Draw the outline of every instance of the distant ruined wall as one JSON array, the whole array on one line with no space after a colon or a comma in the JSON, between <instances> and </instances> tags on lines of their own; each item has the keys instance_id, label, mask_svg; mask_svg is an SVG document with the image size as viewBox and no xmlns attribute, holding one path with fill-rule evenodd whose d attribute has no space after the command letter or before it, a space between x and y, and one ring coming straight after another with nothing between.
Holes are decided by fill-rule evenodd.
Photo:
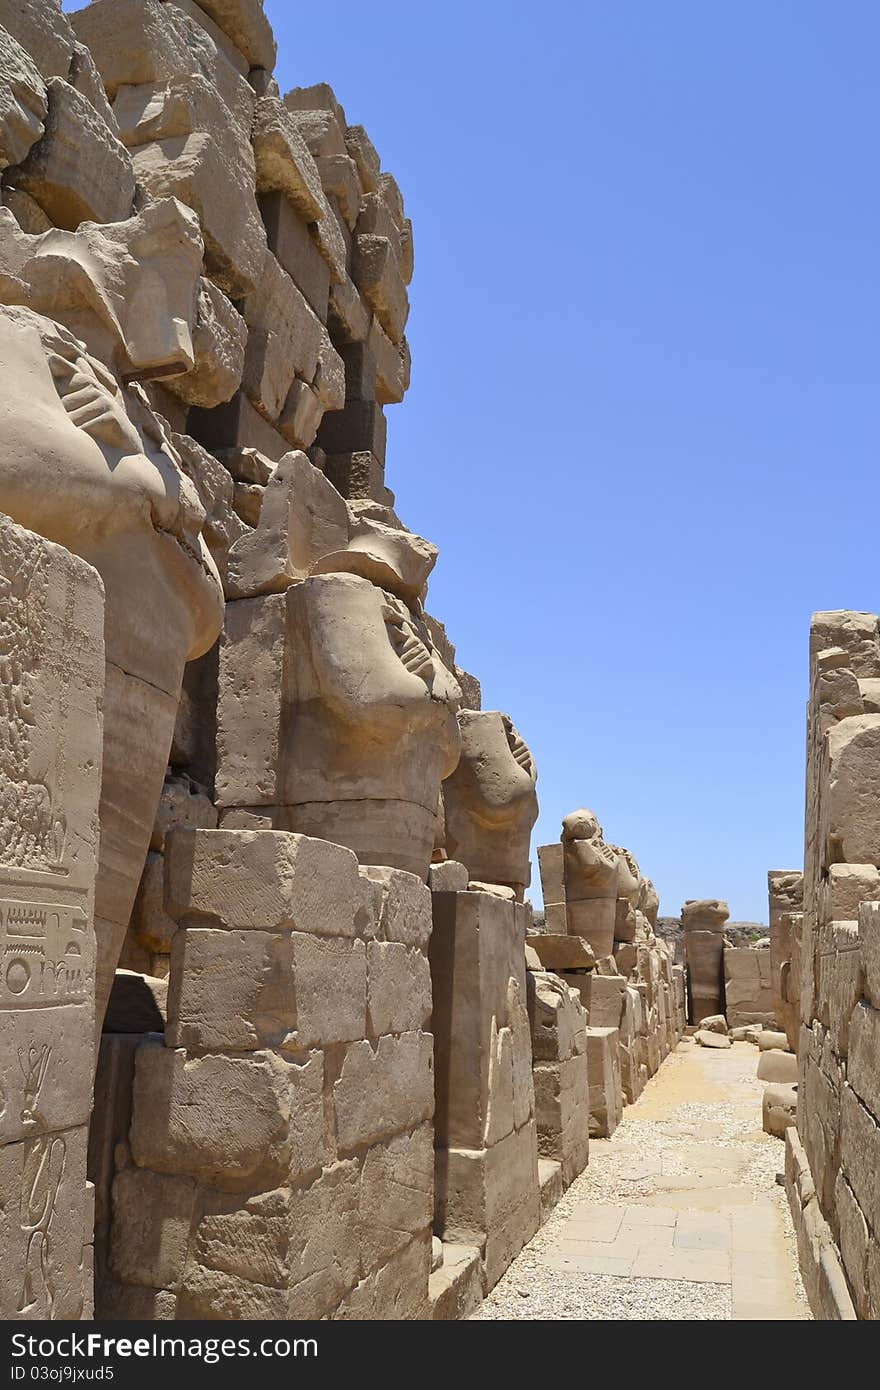
<instances>
[{"instance_id":1,"label":"distant ruined wall","mask_svg":"<svg viewBox=\"0 0 880 1390\"><path fill-rule=\"evenodd\" d=\"M800 1012L797 1132L787 1130L787 1188L797 1230L803 1276L814 1312L822 1318L880 1318L880 1088L880 795L880 634L876 615L841 611L814 614L811 625L803 916L797 952L800 981Z\"/></svg>"}]
</instances>

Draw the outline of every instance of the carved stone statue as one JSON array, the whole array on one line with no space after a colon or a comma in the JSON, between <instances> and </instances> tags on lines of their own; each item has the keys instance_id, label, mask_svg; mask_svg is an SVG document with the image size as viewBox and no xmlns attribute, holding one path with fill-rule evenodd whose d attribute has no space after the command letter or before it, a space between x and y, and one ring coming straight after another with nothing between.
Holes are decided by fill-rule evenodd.
<instances>
[{"instance_id":1,"label":"carved stone statue","mask_svg":"<svg viewBox=\"0 0 880 1390\"><path fill-rule=\"evenodd\" d=\"M104 760L100 815L101 843L96 896L97 966L96 1015L100 1024L145 857L168 757L185 662L202 654L214 642L223 618L219 578L199 535L205 514L159 422L139 386L126 387L64 327L24 307L0 307L0 509L19 523L59 543L94 566L104 582L107 677L104 716Z\"/></svg>"},{"instance_id":2,"label":"carved stone statue","mask_svg":"<svg viewBox=\"0 0 880 1390\"><path fill-rule=\"evenodd\" d=\"M609 955L613 948L620 860L618 851L604 842L601 825L592 811L581 809L566 816L563 821L562 846L568 932L588 939L597 959Z\"/></svg>"},{"instance_id":3,"label":"carved stone statue","mask_svg":"<svg viewBox=\"0 0 880 1390\"><path fill-rule=\"evenodd\" d=\"M530 881L529 838L538 813L536 790L537 773L532 755L508 716L496 711L459 710L458 718L462 747L460 764L443 785L446 834L445 848L449 857L466 864L471 879L511 887L520 902Z\"/></svg>"}]
</instances>

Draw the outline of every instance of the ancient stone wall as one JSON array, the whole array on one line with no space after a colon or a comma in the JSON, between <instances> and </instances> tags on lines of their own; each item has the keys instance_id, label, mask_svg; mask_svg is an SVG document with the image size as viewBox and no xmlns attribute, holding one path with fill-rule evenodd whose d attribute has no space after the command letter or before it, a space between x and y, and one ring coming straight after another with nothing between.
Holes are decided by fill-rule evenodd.
<instances>
[{"instance_id":1,"label":"ancient stone wall","mask_svg":"<svg viewBox=\"0 0 880 1390\"><path fill-rule=\"evenodd\" d=\"M432 1245L433 1191L431 993L426 947L432 926L427 886L394 869L363 869L345 848L283 832L177 830L169 836L165 908L179 924L171 952L166 1035L146 1037L135 1047L129 1131L115 1145L111 1227L105 1276L99 1283L99 1315L144 1318L405 1318L426 1316Z\"/></svg>"},{"instance_id":2,"label":"ancient stone wall","mask_svg":"<svg viewBox=\"0 0 880 1390\"><path fill-rule=\"evenodd\" d=\"M730 1027L757 1023L771 1027L775 1024L778 994L773 987L772 958L769 948L733 947L725 943L723 953L725 1016Z\"/></svg>"},{"instance_id":3,"label":"ancient stone wall","mask_svg":"<svg viewBox=\"0 0 880 1390\"><path fill-rule=\"evenodd\" d=\"M799 947L800 1015L797 1131L787 1130L787 1189L797 1229L803 1276L815 1312L821 1317L880 1317L880 1197L876 1179L880 1157L880 985L876 971L880 938L880 708L880 634L876 615L831 611L813 616L810 640L810 688L807 735L807 800L802 922Z\"/></svg>"},{"instance_id":4,"label":"ancient stone wall","mask_svg":"<svg viewBox=\"0 0 880 1390\"><path fill-rule=\"evenodd\" d=\"M3 707L0 722L0 940L0 1249L4 1273L0 1303L2 1319L91 1317L92 1193L86 1182L86 1149L94 1059L95 967L94 891L98 850L98 807L101 771L101 710L104 684L103 587L94 570L62 549L0 517L0 666Z\"/></svg>"}]
</instances>

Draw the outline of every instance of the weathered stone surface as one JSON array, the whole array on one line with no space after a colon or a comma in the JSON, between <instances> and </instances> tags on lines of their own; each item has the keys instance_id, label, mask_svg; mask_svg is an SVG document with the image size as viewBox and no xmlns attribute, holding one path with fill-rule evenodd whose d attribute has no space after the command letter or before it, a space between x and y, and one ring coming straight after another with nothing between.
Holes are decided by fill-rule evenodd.
<instances>
[{"instance_id":1,"label":"weathered stone surface","mask_svg":"<svg viewBox=\"0 0 880 1390\"><path fill-rule=\"evenodd\" d=\"M247 598L286 589L295 580L307 577L321 557L344 550L348 543L351 517L344 501L323 474L300 452L292 452L281 460L267 484L256 530L243 536L230 553L226 590L232 598Z\"/></svg>"},{"instance_id":2,"label":"weathered stone surface","mask_svg":"<svg viewBox=\"0 0 880 1390\"><path fill-rule=\"evenodd\" d=\"M412 1134L401 1134L382 1144L376 1144L366 1154L361 1176L358 1211L360 1226L362 1268L367 1274L383 1266L412 1240L429 1230L433 1215L434 1154L431 1125L423 1124Z\"/></svg>"},{"instance_id":3,"label":"weathered stone surface","mask_svg":"<svg viewBox=\"0 0 880 1390\"><path fill-rule=\"evenodd\" d=\"M429 1285L429 1295L432 1320L463 1320L482 1302L482 1266L479 1247L442 1242L443 1260L439 1268L431 1273Z\"/></svg>"},{"instance_id":4,"label":"weathered stone surface","mask_svg":"<svg viewBox=\"0 0 880 1390\"><path fill-rule=\"evenodd\" d=\"M135 177L155 198L175 196L197 213L205 244L206 266L217 285L234 300L255 292L263 272L267 252L265 232L255 200L253 156L249 146L229 125L212 132L196 131L188 135L153 141L134 148L132 161Z\"/></svg>"},{"instance_id":5,"label":"weathered stone surface","mask_svg":"<svg viewBox=\"0 0 880 1390\"><path fill-rule=\"evenodd\" d=\"M247 325L225 294L210 280L203 278L200 286L196 325L193 333L194 369L170 380L168 386L180 399L193 406L212 408L230 400L239 388L244 371Z\"/></svg>"},{"instance_id":6,"label":"weathered stone surface","mask_svg":"<svg viewBox=\"0 0 880 1390\"><path fill-rule=\"evenodd\" d=\"M256 166L257 186L260 194L282 194L307 224L315 224L330 215L313 158L295 122L285 107L277 98L267 95L257 102L252 136Z\"/></svg>"},{"instance_id":7,"label":"weathered stone surface","mask_svg":"<svg viewBox=\"0 0 880 1390\"><path fill-rule=\"evenodd\" d=\"M286 1179L289 1172L303 1173L320 1167L325 1155L323 1123L323 1066L321 1054L315 1053L304 1064L286 1063L270 1052L257 1052L246 1058L211 1055L187 1061L185 1052L147 1044L137 1052L130 1147L137 1164L158 1171L197 1177L221 1188L235 1188L244 1184L270 1186Z\"/></svg>"},{"instance_id":8,"label":"weathered stone surface","mask_svg":"<svg viewBox=\"0 0 880 1390\"><path fill-rule=\"evenodd\" d=\"M587 1027L587 1058L589 1082L589 1137L611 1137L622 1118L622 1094L619 1059L619 1034L617 1028Z\"/></svg>"},{"instance_id":9,"label":"weathered stone surface","mask_svg":"<svg viewBox=\"0 0 880 1390\"><path fill-rule=\"evenodd\" d=\"M361 1252L359 1230L360 1170L356 1160L346 1160L325 1169L315 1183L291 1195L289 1225L291 1234L290 1257L290 1317L307 1319L323 1317L335 1309L344 1295L358 1283L361 1265Z\"/></svg>"},{"instance_id":10,"label":"weathered stone surface","mask_svg":"<svg viewBox=\"0 0 880 1390\"><path fill-rule=\"evenodd\" d=\"M368 979L367 992L369 1031L374 1036L429 1027L432 1003L430 970L423 951L397 942L370 941L367 947Z\"/></svg>"},{"instance_id":11,"label":"weathered stone surface","mask_svg":"<svg viewBox=\"0 0 880 1390\"><path fill-rule=\"evenodd\" d=\"M775 1049L769 1049L760 1053L757 1072L758 1079L769 1082L790 1083L796 1082L798 1078L798 1065L797 1058L794 1054Z\"/></svg>"},{"instance_id":12,"label":"weathered stone surface","mask_svg":"<svg viewBox=\"0 0 880 1390\"><path fill-rule=\"evenodd\" d=\"M31 196L58 227L74 230L84 221L104 223L123 221L131 217L135 188L135 178L130 157L124 147L95 111L89 100L61 78L52 78L47 85L48 109L43 136L16 170L16 186Z\"/></svg>"},{"instance_id":13,"label":"weathered stone surface","mask_svg":"<svg viewBox=\"0 0 880 1390\"><path fill-rule=\"evenodd\" d=\"M366 1040L353 1043L346 1054L339 1076L332 1089L339 1150L343 1155L361 1145L408 1128L430 1117L433 1112L433 1056L430 1036L413 1031L395 1036L384 1036L376 1045Z\"/></svg>"},{"instance_id":14,"label":"weathered stone surface","mask_svg":"<svg viewBox=\"0 0 880 1390\"><path fill-rule=\"evenodd\" d=\"M35 143L42 137L48 110L48 99L45 84L32 58L5 29L0 28L0 132L0 169L22 163Z\"/></svg>"},{"instance_id":15,"label":"weathered stone surface","mask_svg":"<svg viewBox=\"0 0 880 1390\"><path fill-rule=\"evenodd\" d=\"M76 36L68 19L53 0L3 0L0 4L0 22L28 54L36 65L44 79L68 76L72 57L76 44Z\"/></svg>"},{"instance_id":16,"label":"weathered stone surface","mask_svg":"<svg viewBox=\"0 0 880 1390\"><path fill-rule=\"evenodd\" d=\"M538 1177L536 1132L533 1121L488 1149L470 1150L462 1148L438 1149L436 1155L435 1182L435 1228L443 1232L443 1238L466 1244L484 1243L484 1266L486 1286L490 1289L536 1230L540 1221L540 1189Z\"/></svg>"},{"instance_id":17,"label":"weathered stone surface","mask_svg":"<svg viewBox=\"0 0 880 1390\"><path fill-rule=\"evenodd\" d=\"M179 932L172 948L168 1027L165 1034L169 1047L185 1047L190 1055L202 1051L238 1051L297 1044L297 977L293 969L293 945L291 936L259 931L241 931L189 928Z\"/></svg>"},{"instance_id":18,"label":"weathered stone surface","mask_svg":"<svg viewBox=\"0 0 880 1390\"><path fill-rule=\"evenodd\" d=\"M619 865L619 854L603 841L601 827L592 811L579 810L564 818L562 839L565 898L569 934L585 937L597 958L610 955L613 947Z\"/></svg>"},{"instance_id":19,"label":"weathered stone surface","mask_svg":"<svg viewBox=\"0 0 880 1390\"><path fill-rule=\"evenodd\" d=\"M245 299L243 309L249 332L245 360L243 387L253 404L271 421L278 421L296 373L306 383L314 378L324 335L323 327L299 290L268 249L255 292Z\"/></svg>"},{"instance_id":20,"label":"weathered stone surface","mask_svg":"<svg viewBox=\"0 0 880 1390\"><path fill-rule=\"evenodd\" d=\"M166 850L168 907L171 912L195 926L197 918L214 919L226 927L267 931L294 930L318 935L353 936L364 917L364 894L355 857L341 846L281 832L220 830L214 831L177 830L170 834Z\"/></svg>"},{"instance_id":21,"label":"weathered stone surface","mask_svg":"<svg viewBox=\"0 0 880 1390\"><path fill-rule=\"evenodd\" d=\"M251 67L262 67L270 70L274 67L277 50L270 22L264 13L263 0L199 0L200 6L235 44Z\"/></svg>"},{"instance_id":22,"label":"weathered stone surface","mask_svg":"<svg viewBox=\"0 0 880 1390\"><path fill-rule=\"evenodd\" d=\"M793 1083L777 1083L766 1086L762 1103L762 1124L765 1132L780 1138L784 1138L786 1128L797 1124L797 1085Z\"/></svg>"},{"instance_id":23,"label":"weathered stone surface","mask_svg":"<svg viewBox=\"0 0 880 1390\"><path fill-rule=\"evenodd\" d=\"M127 1284L169 1289L179 1288L183 1274L192 1220L196 1187L192 1180L129 1167L118 1173L113 1183L113 1226L111 1242L111 1267L115 1275Z\"/></svg>"}]
</instances>

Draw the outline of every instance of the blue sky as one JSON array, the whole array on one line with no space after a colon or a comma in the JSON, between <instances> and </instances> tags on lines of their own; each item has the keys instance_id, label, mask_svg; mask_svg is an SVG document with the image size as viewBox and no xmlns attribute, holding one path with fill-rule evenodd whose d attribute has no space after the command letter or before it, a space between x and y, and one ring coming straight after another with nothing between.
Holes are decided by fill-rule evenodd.
<instances>
[{"instance_id":1,"label":"blue sky","mask_svg":"<svg viewBox=\"0 0 880 1390\"><path fill-rule=\"evenodd\" d=\"M462 663L482 678L485 707L508 710L537 757L542 811L534 843L558 838L561 815L579 804L595 808L610 839L630 846L661 892L661 912L676 913L685 897L726 896L734 918L766 920L766 870L802 862L804 713L809 613L819 607L880 607L872 526L880 404L877 351L880 194L876 177L878 6L858 0L835 6L810 0L638 0L414 6L266 1L278 40L281 88L329 79L353 122L362 122L402 188L415 229L416 275L411 290L412 388L403 406L389 408L388 478L404 520L441 546L428 606L445 621Z\"/></svg>"}]
</instances>

